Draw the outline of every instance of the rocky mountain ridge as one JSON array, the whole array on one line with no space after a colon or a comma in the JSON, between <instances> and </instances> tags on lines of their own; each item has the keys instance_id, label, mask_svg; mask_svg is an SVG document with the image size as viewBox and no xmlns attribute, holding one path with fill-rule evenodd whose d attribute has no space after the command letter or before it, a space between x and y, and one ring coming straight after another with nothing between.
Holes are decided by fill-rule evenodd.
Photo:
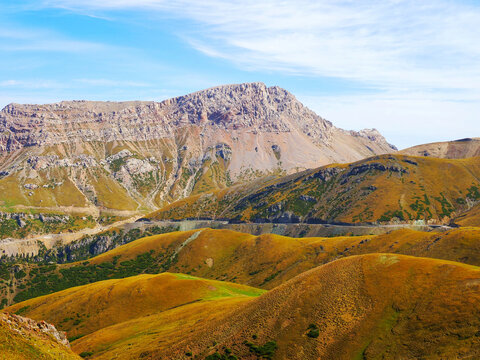
<instances>
[{"instance_id":1,"label":"rocky mountain ridge","mask_svg":"<svg viewBox=\"0 0 480 360\"><path fill-rule=\"evenodd\" d=\"M65 101L59 103L40 105L31 105L9 104L2 111L0 118L0 150L9 152L30 146L41 146L82 141L143 141L173 136L176 128L191 125L212 125L218 130L234 130L247 129L251 132L271 132L278 133L294 131L297 127L315 142L331 145L334 133L338 132L376 142L381 147L393 150L375 129L368 129L358 132L342 130L334 127L332 123L320 117L304 106L289 92L276 86L268 87L262 83L220 86L160 102L133 101L125 102Z\"/></svg>"},{"instance_id":2,"label":"rocky mountain ridge","mask_svg":"<svg viewBox=\"0 0 480 360\"><path fill-rule=\"evenodd\" d=\"M37 212L76 212L81 216L108 213L115 216L131 216L136 213L157 208L183 197L268 175L289 173L334 162L347 162L396 150L376 130L348 131L337 128L304 106L289 92L278 87L268 87L262 83L220 86L160 102L110 102L68 101L44 105L26 105L10 104L0 112L0 191L6 195L1 199L0 208L8 212L33 209Z\"/></svg>"}]
</instances>

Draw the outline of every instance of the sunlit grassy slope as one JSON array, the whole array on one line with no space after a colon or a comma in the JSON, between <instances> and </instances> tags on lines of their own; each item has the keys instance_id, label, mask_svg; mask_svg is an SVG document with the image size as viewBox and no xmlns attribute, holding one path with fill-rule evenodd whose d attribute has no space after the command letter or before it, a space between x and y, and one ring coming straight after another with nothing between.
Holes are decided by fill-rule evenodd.
<instances>
[{"instance_id":1,"label":"sunlit grassy slope","mask_svg":"<svg viewBox=\"0 0 480 360\"><path fill-rule=\"evenodd\" d=\"M81 358L64 345L57 342L49 335L32 329L13 318L4 314L0 314L0 360L79 360Z\"/></svg>"},{"instance_id":2,"label":"sunlit grassy slope","mask_svg":"<svg viewBox=\"0 0 480 360\"><path fill-rule=\"evenodd\" d=\"M105 327L140 317L155 314L173 308L187 304L218 299L237 297L241 298L260 295L265 291L242 285L224 282L202 279L182 274L163 273L155 275L141 275L120 279L107 280L72 288L42 297L38 297L15 305L5 310L12 312L18 312L28 317L39 320L44 319L49 322L56 324L59 328L67 332L70 339L86 335Z\"/></svg>"},{"instance_id":3,"label":"sunlit grassy slope","mask_svg":"<svg viewBox=\"0 0 480 360\"><path fill-rule=\"evenodd\" d=\"M461 262L474 265L480 265L480 228L459 228L441 232L422 232L410 230L397 230L385 235L323 238L293 238L269 234L257 236L226 230L205 229L171 233L142 238L86 261L60 265L19 265L26 275L15 277L16 288L15 303L31 298L72 287L98 281L132 276L144 273L156 274L164 271L189 274L210 279L223 280L268 289L275 287L307 270L339 258L355 255L381 252L430 257Z\"/></svg>"},{"instance_id":4,"label":"sunlit grassy slope","mask_svg":"<svg viewBox=\"0 0 480 360\"><path fill-rule=\"evenodd\" d=\"M169 205L150 215L153 219L179 219L200 217L234 219L240 221L321 221L354 223L359 222L379 222L424 220L437 223L447 223L480 199L480 157L464 159L443 159L397 155L381 155L347 165L331 165L317 169L306 171L261 184L257 183L253 186L243 186L184 199Z\"/></svg>"},{"instance_id":5,"label":"sunlit grassy slope","mask_svg":"<svg viewBox=\"0 0 480 360\"><path fill-rule=\"evenodd\" d=\"M284 359L439 359L478 358L480 354L480 273L479 268L447 261L390 254L369 254L341 259L308 271L279 286L260 297L245 301L234 299L190 304L154 315L139 318L99 330L74 342L73 349L77 352L91 351L96 359L190 359L219 359L219 357L206 357L214 354L232 356L231 359L256 359L261 358Z\"/></svg>"},{"instance_id":6,"label":"sunlit grassy slope","mask_svg":"<svg viewBox=\"0 0 480 360\"><path fill-rule=\"evenodd\" d=\"M204 229L158 235L137 240L87 261L70 264L30 266L24 278L25 292L62 285L70 289L28 300L6 309L36 319L44 319L67 331L76 353L91 353L94 359L187 359L193 357L211 360L208 356L216 354L252 360L264 356L274 359L331 359L423 358L428 359L475 358L480 356L480 269L469 264L480 264L480 229L467 227L440 232L424 232L401 230L378 236L297 239L275 235L256 236L225 230ZM163 271L171 273L132 275L146 272L157 273ZM244 285L270 289L267 294L262 290ZM84 281L95 283L76 287Z\"/></svg>"}]
</instances>

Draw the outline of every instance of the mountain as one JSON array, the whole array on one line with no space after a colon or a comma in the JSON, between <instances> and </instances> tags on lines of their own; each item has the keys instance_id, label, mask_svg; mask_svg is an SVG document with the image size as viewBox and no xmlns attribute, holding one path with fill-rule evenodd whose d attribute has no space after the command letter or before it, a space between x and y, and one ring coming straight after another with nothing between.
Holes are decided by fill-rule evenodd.
<instances>
[{"instance_id":1,"label":"mountain","mask_svg":"<svg viewBox=\"0 0 480 360\"><path fill-rule=\"evenodd\" d=\"M64 231L72 227L93 226L101 213L105 217L125 217L160 207L180 198L270 174L288 173L334 162L348 162L396 150L376 130L348 131L337 128L304 106L289 92L278 87L268 87L261 83L220 86L160 102L108 102L68 101L44 105L29 105L9 104L0 113L0 185L2 218L10 222L1 229L6 235L23 237L26 233L38 231L47 223L51 230ZM58 221L49 221L47 217L39 215L53 213L70 214Z\"/></svg>"},{"instance_id":2,"label":"mountain","mask_svg":"<svg viewBox=\"0 0 480 360\"><path fill-rule=\"evenodd\" d=\"M480 157L464 159L440 159L428 157L417 157L390 154L377 156L349 164L335 164L262 182L257 182L220 191L215 191L189 197L170 204L148 216L153 219L215 218L241 222L282 222L286 223L305 222L319 223L328 222L360 223L423 222L433 224L448 224L457 216L467 211L480 201Z\"/></svg>"},{"instance_id":3,"label":"mountain","mask_svg":"<svg viewBox=\"0 0 480 360\"><path fill-rule=\"evenodd\" d=\"M480 138L467 138L454 141L440 142L419 145L402 150L398 153L413 156L427 156L439 158L457 159L480 156Z\"/></svg>"},{"instance_id":4,"label":"mountain","mask_svg":"<svg viewBox=\"0 0 480 360\"><path fill-rule=\"evenodd\" d=\"M68 341L65 337L65 334L56 330L56 327L44 321L37 321L17 315L5 313L0 313L0 359L11 360L28 360L32 359L45 360L79 360L81 357L72 352Z\"/></svg>"},{"instance_id":5,"label":"mountain","mask_svg":"<svg viewBox=\"0 0 480 360\"><path fill-rule=\"evenodd\" d=\"M102 320L109 310L114 324L104 326L73 341L72 347L76 353L89 353L93 359L214 359L343 359L412 358L435 359L477 358L480 354L480 286L480 268L448 261L391 254L370 254L344 258L306 271L263 294L256 292L246 296L240 292L220 298L190 302L190 295L182 302L185 291L181 290L175 298L179 305L165 308L143 307L157 300L161 305L164 300L161 290L156 291L154 286L135 286L138 277L120 280L112 287L108 281L73 289L30 301L31 308L26 307L25 312L57 319L77 313L70 327L79 333L82 327ZM176 282L204 280L167 274L165 280ZM219 282L212 282L213 292L219 288ZM128 304L136 298L139 309ZM121 299L125 293L130 294L123 305ZM71 306L72 311L60 304ZM178 276L171 281L168 276ZM103 296L110 290L110 297ZM114 308L107 309L110 302ZM134 294L145 294L146 298ZM98 297L104 301L93 301Z\"/></svg>"}]
</instances>

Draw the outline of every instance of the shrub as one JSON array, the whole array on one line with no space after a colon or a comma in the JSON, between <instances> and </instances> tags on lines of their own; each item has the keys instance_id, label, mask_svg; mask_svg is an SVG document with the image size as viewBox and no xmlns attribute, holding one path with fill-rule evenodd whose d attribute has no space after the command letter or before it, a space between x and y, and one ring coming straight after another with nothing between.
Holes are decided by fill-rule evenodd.
<instances>
[{"instance_id":1,"label":"shrub","mask_svg":"<svg viewBox=\"0 0 480 360\"><path fill-rule=\"evenodd\" d=\"M254 353L258 356L262 356L262 357L267 359L271 359L275 352L277 348L277 345L275 341L269 341L262 346L258 346L251 343L252 342L245 341L244 344L248 347L249 347L250 351Z\"/></svg>"},{"instance_id":2,"label":"shrub","mask_svg":"<svg viewBox=\"0 0 480 360\"><path fill-rule=\"evenodd\" d=\"M319 335L319 328L314 324L310 324L308 328L307 336L311 338L317 338Z\"/></svg>"},{"instance_id":3,"label":"shrub","mask_svg":"<svg viewBox=\"0 0 480 360\"><path fill-rule=\"evenodd\" d=\"M15 273L15 278L19 279L23 278L27 275L25 271L21 270L19 270L19 271Z\"/></svg>"}]
</instances>

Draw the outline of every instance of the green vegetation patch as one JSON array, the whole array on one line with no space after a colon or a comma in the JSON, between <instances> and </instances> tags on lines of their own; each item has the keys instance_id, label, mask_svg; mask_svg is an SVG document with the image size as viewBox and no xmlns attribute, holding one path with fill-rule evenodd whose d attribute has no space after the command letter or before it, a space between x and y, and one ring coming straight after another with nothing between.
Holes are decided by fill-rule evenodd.
<instances>
[{"instance_id":1,"label":"green vegetation patch","mask_svg":"<svg viewBox=\"0 0 480 360\"><path fill-rule=\"evenodd\" d=\"M319 329L317 325L312 323L312 325L311 323L307 329L307 333L306 335L311 338L318 338L319 336Z\"/></svg>"},{"instance_id":2,"label":"green vegetation patch","mask_svg":"<svg viewBox=\"0 0 480 360\"><path fill-rule=\"evenodd\" d=\"M93 355L93 352L89 351L85 351L79 354L81 358L82 357L83 358L87 358Z\"/></svg>"},{"instance_id":3,"label":"green vegetation patch","mask_svg":"<svg viewBox=\"0 0 480 360\"><path fill-rule=\"evenodd\" d=\"M378 221L383 222L387 222L393 219L393 218L397 218L402 221L406 220L405 219L404 215L402 210L396 210L394 211L388 211L383 214L378 220Z\"/></svg>"},{"instance_id":4,"label":"green vegetation patch","mask_svg":"<svg viewBox=\"0 0 480 360\"><path fill-rule=\"evenodd\" d=\"M165 265L168 255L161 255L155 256L154 250L138 255L136 258L118 263L118 257L111 262L107 262L92 265L87 262L75 266L64 268L59 268L56 264L48 265L40 265L30 271L30 279L25 290L17 294L14 298L14 302L21 302L36 297L59 291L76 286L83 285L103 280L123 278L133 276L144 273L155 274L166 271Z\"/></svg>"},{"instance_id":5,"label":"green vegetation patch","mask_svg":"<svg viewBox=\"0 0 480 360\"><path fill-rule=\"evenodd\" d=\"M210 355L205 358L205 360L238 360L238 357L232 354L220 354L219 352L215 352L215 353Z\"/></svg>"},{"instance_id":6,"label":"green vegetation patch","mask_svg":"<svg viewBox=\"0 0 480 360\"><path fill-rule=\"evenodd\" d=\"M256 354L258 356L267 359L272 359L274 354L278 347L276 342L274 341L269 341L263 345L262 346L253 344L253 343L246 341L243 343L248 347L251 352Z\"/></svg>"},{"instance_id":7,"label":"green vegetation patch","mask_svg":"<svg viewBox=\"0 0 480 360\"><path fill-rule=\"evenodd\" d=\"M480 191L478 187L474 185L471 186L471 187L467 189L468 193L467 194L467 198L471 199L472 200L479 200L480 198Z\"/></svg>"}]
</instances>

